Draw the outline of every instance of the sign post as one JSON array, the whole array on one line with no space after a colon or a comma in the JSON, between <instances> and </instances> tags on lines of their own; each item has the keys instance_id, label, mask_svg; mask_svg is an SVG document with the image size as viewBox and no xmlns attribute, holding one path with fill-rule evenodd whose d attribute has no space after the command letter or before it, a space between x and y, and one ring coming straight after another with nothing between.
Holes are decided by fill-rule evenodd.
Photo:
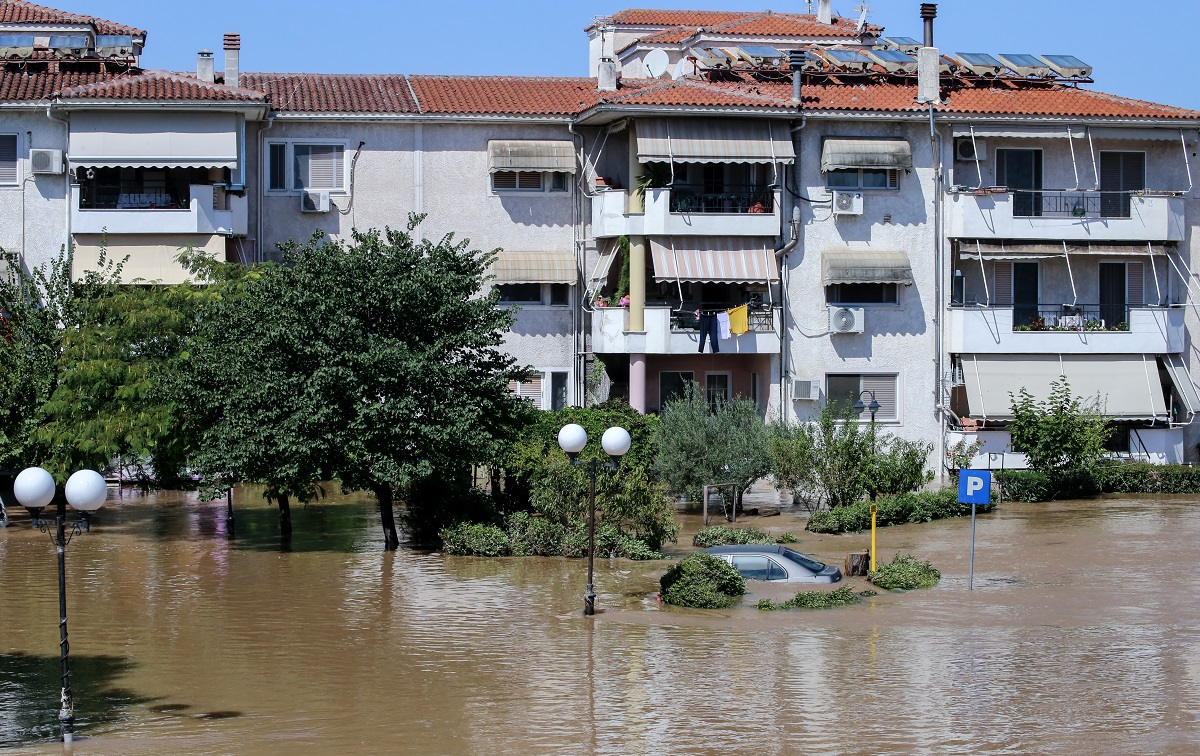
<instances>
[{"instance_id":1,"label":"sign post","mask_svg":"<svg viewBox=\"0 0 1200 756\"><path fill-rule=\"evenodd\" d=\"M990 505L991 498L991 472L983 470L960 470L959 477L959 503L971 503L971 533L969 566L968 589L973 591L974 556L975 548L976 508L978 504Z\"/></svg>"}]
</instances>

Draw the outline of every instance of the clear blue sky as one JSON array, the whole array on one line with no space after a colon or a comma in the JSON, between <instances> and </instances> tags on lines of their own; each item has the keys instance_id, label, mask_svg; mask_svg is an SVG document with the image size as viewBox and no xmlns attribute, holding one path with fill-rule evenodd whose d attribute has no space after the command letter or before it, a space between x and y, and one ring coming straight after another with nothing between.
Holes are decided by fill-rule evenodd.
<instances>
[{"instance_id":1,"label":"clear blue sky","mask_svg":"<svg viewBox=\"0 0 1200 756\"><path fill-rule=\"evenodd\" d=\"M628 7L678 8L805 12L804 0L634 0L628 3L603 0L429 0L425 2L364 0L209 0L167 3L155 0L37 0L43 4L134 25L149 31L144 67L194 70L196 52L204 47L219 52L223 32L240 31L243 42L243 71L279 71L550 75L586 75L587 44L583 30L594 16L607 15ZM1200 24L1200 0L941 0L934 39L943 52L1027 52L1035 54L1074 54L1095 67L1096 90L1200 110L1200 56L1190 42ZM920 38L919 0L869 0L872 22L885 26L888 34ZM834 0L834 11L852 17L859 0Z\"/></svg>"}]
</instances>

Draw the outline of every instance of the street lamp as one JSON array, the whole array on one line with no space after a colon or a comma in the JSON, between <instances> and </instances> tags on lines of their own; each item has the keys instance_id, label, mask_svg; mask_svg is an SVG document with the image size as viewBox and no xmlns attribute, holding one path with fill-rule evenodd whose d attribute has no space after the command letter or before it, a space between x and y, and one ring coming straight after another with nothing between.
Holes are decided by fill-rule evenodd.
<instances>
[{"instance_id":1,"label":"street lamp","mask_svg":"<svg viewBox=\"0 0 1200 756\"><path fill-rule=\"evenodd\" d=\"M75 535L89 530L91 515L103 506L107 495L107 486L103 477L94 470L80 470L70 476L61 495L57 495L55 483L50 473L39 467L30 467L21 472L14 481L14 497L29 511L35 522L44 532L50 533L50 523L40 519L40 512L52 502L56 502L55 527L51 537L56 547L58 571L61 684L61 702L59 716L65 742L73 742L72 726L74 721L73 702L70 680L65 571L65 547ZM67 530L66 507L68 503L81 514L81 520L71 523L70 531Z\"/></svg>"},{"instance_id":2,"label":"street lamp","mask_svg":"<svg viewBox=\"0 0 1200 756\"><path fill-rule=\"evenodd\" d=\"M877 412L881 407L873 390L863 390L859 394L853 406L856 412L860 414L865 410L870 410L872 456L875 452L875 420ZM876 526L877 516L876 491L873 486L870 491L871 507L870 505L871 522L870 571L876 571ZM865 405L863 401L863 396L870 394L870 402Z\"/></svg>"},{"instance_id":3,"label":"street lamp","mask_svg":"<svg viewBox=\"0 0 1200 756\"><path fill-rule=\"evenodd\" d=\"M585 448L588 439L586 431L582 426L572 423L563 427L558 434L559 445L568 456L572 466L580 465L588 467L590 482L590 490L588 532L588 571L584 615L590 616L595 614L594 572L596 493L597 474L600 469L617 470L620 460L628 451L631 445L631 438L629 432L620 427L611 427L604 432L601 441L602 448L610 456L611 462L603 462L599 460L579 461L578 456Z\"/></svg>"}]
</instances>

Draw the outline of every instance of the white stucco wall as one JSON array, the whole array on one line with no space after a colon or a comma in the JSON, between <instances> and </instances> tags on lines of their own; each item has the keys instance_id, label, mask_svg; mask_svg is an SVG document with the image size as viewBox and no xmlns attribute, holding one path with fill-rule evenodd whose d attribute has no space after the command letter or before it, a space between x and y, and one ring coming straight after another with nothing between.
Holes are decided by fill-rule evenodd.
<instances>
[{"instance_id":1,"label":"white stucco wall","mask_svg":"<svg viewBox=\"0 0 1200 756\"><path fill-rule=\"evenodd\" d=\"M47 119L44 108L30 109L5 109L0 112L0 133L17 135L18 187L0 187L0 248L19 254L26 268L40 267L59 256L66 242L66 175L35 175L31 173L28 159L30 147L66 150L67 139L64 124Z\"/></svg>"}]
</instances>

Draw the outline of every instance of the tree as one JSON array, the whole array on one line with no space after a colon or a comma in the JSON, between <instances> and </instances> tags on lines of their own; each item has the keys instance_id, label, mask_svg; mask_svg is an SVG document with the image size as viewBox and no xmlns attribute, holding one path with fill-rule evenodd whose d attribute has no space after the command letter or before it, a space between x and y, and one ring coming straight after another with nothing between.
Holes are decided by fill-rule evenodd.
<instances>
[{"instance_id":1,"label":"tree","mask_svg":"<svg viewBox=\"0 0 1200 756\"><path fill-rule=\"evenodd\" d=\"M1010 394L1013 418L1010 428L1012 448L1026 453L1031 469L1046 474L1060 474L1068 472L1092 470L1105 451L1105 445L1113 430L1102 412L1098 397L1086 401L1080 397L1073 396L1065 376L1052 381L1050 395L1046 400L1039 402L1023 387L1015 397Z\"/></svg>"},{"instance_id":2,"label":"tree","mask_svg":"<svg viewBox=\"0 0 1200 756\"><path fill-rule=\"evenodd\" d=\"M733 483L736 491L734 506L740 507L744 493L758 480L770 472L770 431L759 416L756 402L742 397L710 403L699 386L694 382L687 386L683 395L664 405L656 437L656 445L659 452L653 467L656 476L665 483L669 490L695 500L701 498L704 485Z\"/></svg>"},{"instance_id":3,"label":"tree","mask_svg":"<svg viewBox=\"0 0 1200 756\"><path fill-rule=\"evenodd\" d=\"M285 245L283 265L265 267L237 298L218 303L205 315L182 392L204 435L197 463L210 475L226 475L233 469L245 478L266 483L279 496L310 497L316 480L335 478L346 488L372 490L379 503L386 549L397 548L399 541L392 507L396 485L494 459L511 436L523 407L508 391L508 381L526 375L500 348L513 314L497 307L497 294L482 296L487 268L495 255L482 253L448 235L436 242L411 237L421 217L411 216L406 230L354 232L349 243L314 237L306 243Z\"/></svg>"}]
</instances>

